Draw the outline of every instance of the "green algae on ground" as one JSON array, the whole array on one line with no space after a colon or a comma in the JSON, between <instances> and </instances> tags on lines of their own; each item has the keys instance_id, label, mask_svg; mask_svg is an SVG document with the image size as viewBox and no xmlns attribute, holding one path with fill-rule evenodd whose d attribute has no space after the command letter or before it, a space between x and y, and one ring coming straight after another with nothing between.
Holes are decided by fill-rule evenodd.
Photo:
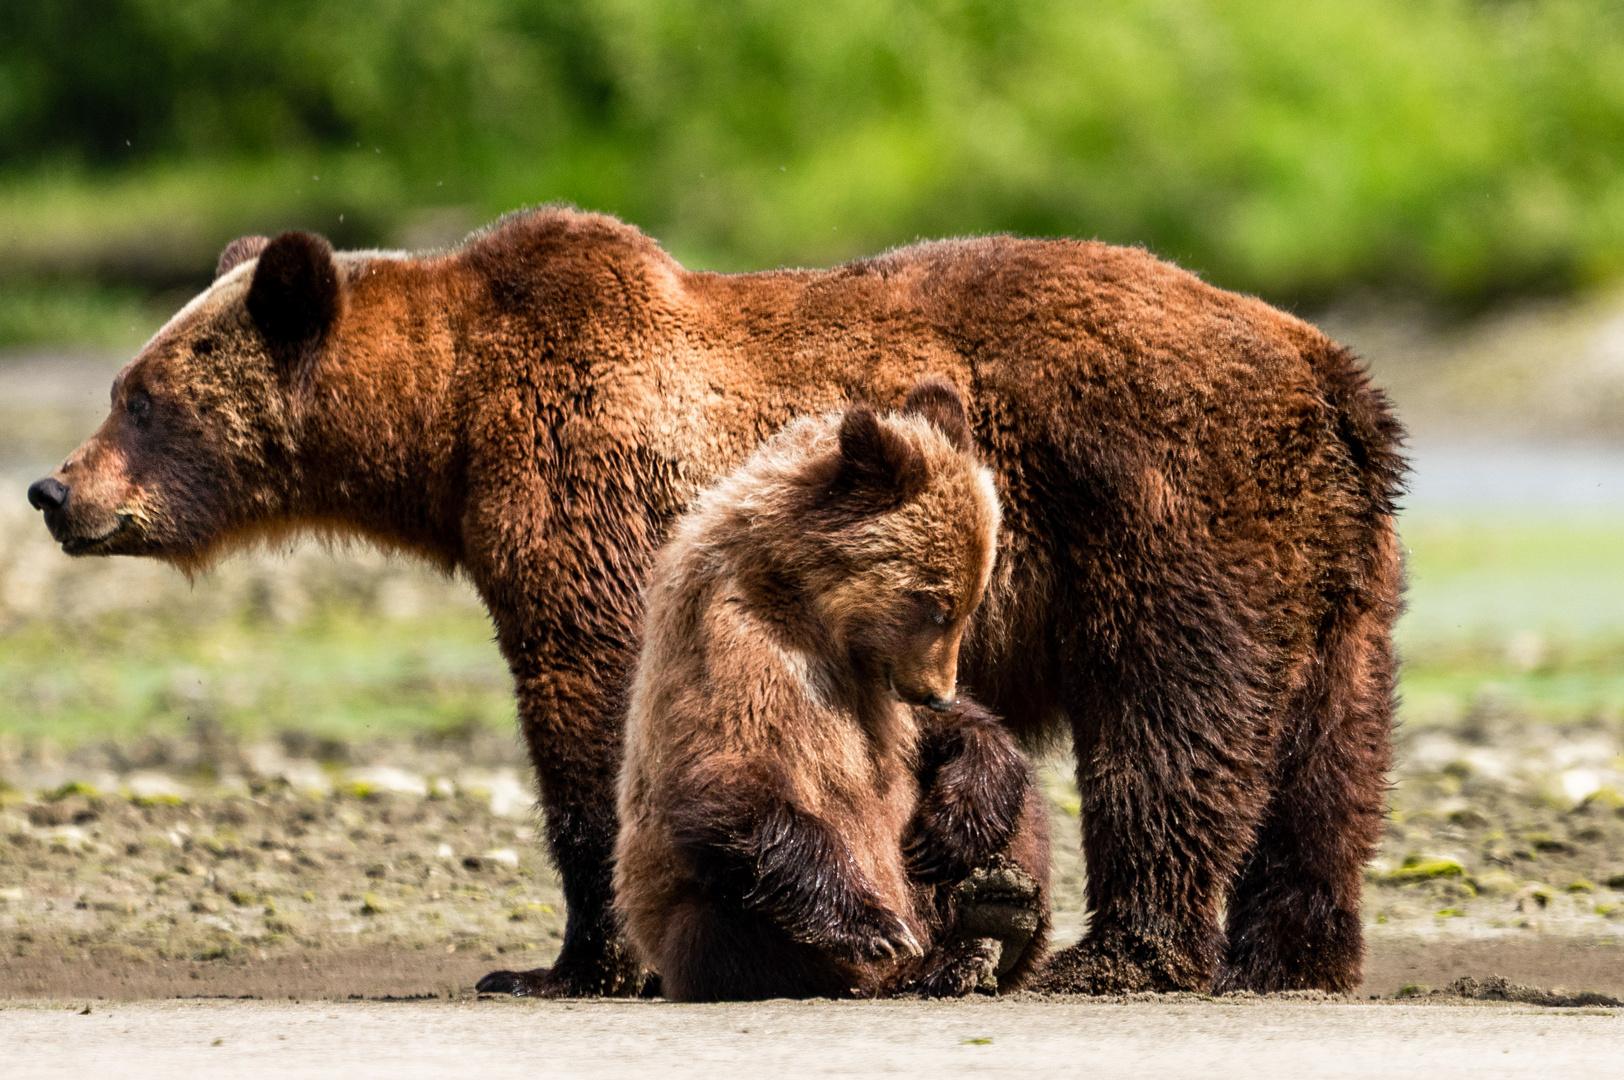
<instances>
[{"instance_id":1,"label":"green algae on ground","mask_svg":"<svg viewBox=\"0 0 1624 1080\"><path fill-rule=\"evenodd\" d=\"M1387 874L1383 879L1386 883L1400 885L1428 881L1441 878L1463 878L1465 873L1463 866L1455 860L1444 858L1428 858L1416 855L1412 855L1405 860L1403 866Z\"/></svg>"}]
</instances>

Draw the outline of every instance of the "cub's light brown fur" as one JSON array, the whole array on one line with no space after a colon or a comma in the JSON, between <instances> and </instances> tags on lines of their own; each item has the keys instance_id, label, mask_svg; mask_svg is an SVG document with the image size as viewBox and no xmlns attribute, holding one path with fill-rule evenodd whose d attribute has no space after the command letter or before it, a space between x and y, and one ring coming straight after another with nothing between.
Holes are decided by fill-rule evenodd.
<instances>
[{"instance_id":1,"label":"cub's light brown fur","mask_svg":"<svg viewBox=\"0 0 1624 1080\"><path fill-rule=\"evenodd\" d=\"M999 514L991 473L974 462L962 406L948 383L922 383L903 415L878 419L865 407L794 422L703 497L660 552L649 587L645 642L632 693L620 790L621 833L617 852L616 897L631 939L644 960L660 971L666 995L686 999L875 992L918 966L884 963L894 953L922 954L943 931L935 891L911 877L903 850L921 800L916 773L922 734L943 722L927 706L952 711L959 640L987 585L995 554ZM1004 796L1012 812L1026 804L1023 769ZM1034 869L1046 884L1046 850Z\"/></svg>"}]
</instances>

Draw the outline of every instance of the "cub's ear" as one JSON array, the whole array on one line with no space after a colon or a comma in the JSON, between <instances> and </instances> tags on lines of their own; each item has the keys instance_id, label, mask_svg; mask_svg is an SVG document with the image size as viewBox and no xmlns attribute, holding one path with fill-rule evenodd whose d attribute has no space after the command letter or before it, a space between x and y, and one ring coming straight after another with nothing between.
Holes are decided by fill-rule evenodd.
<instances>
[{"instance_id":1,"label":"cub's ear","mask_svg":"<svg viewBox=\"0 0 1624 1080\"><path fill-rule=\"evenodd\" d=\"M317 343L337 318L341 301L338 274L330 243L319 235L303 232L284 232L267 243L260 254L245 304L252 319L273 347L298 348Z\"/></svg>"},{"instance_id":2,"label":"cub's ear","mask_svg":"<svg viewBox=\"0 0 1624 1080\"><path fill-rule=\"evenodd\" d=\"M216 281L242 263L259 256L270 242L268 238L260 235L246 235L238 238L230 242L221 253L218 260L215 275Z\"/></svg>"},{"instance_id":3,"label":"cub's ear","mask_svg":"<svg viewBox=\"0 0 1624 1080\"><path fill-rule=\"evenodd\" d=\"M922 417L942 432L961 453L968 453L972 446L970 425L964 404L956 388L943 377L928 375L915 384L905 398L902 414Z\"/></svg>"},{"instance_id":4,"label":"cub's ear","mask_svg":"<svg viewBox=\"0 0 1624 1080\"><path fill-rule=\"evenodd\" d=\"M904 501L918 491L925 481L926 463L917 449L904 438L887 428L868 405L859 403L848 407L838 433L841 460L837 486L883 505L892 505Z\"/></svg>"}]
</instances>

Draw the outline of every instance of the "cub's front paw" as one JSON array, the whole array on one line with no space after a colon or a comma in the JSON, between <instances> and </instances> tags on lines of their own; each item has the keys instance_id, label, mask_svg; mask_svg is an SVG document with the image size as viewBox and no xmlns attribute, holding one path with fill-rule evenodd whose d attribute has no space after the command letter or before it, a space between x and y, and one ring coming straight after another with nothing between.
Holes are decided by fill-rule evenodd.
<instances>
[{"instance_id":1,"label":"cub's front paw","mask_svg":"<svg viewBox=\"0 0 1624 1080\"><path fill-rule=\"evenodd\" d=\"M971 938L992 938L1001 941L1006 955L1006 964L1013 964L1041 925L1045 916L1044 901L1039 883L1022 868L1011 861L1000 857L977 869L955 886L950 895L956 915L955 930L961 936Z\"/></svg>"},{"instance_id":2,"label":"cub's front paw","mask_svg":"<svg viewBox=\"0 0 1624 1080\"><path fill-rule=\"evenodd\" d=\"M826 944L836 953L848 959L860 961L887 960L902 958L917 958L924 955L924 949L903 919L888 909L878 905L868 905L833 929Z\"/></svg>"},{"instance_id":3,"label":"cub's front paw","mask_svg":"<svg viewBox=\"0 0 1624 1080\"><path fill-rule=\"evenodd\" d=\"M1001 943L994 938L959 940L931 955L917 975L903 990L911 995L928 998L956 998L978 993L991 995L998 993L998 971L1002 950Z\"/></svg>"}]
</instances>

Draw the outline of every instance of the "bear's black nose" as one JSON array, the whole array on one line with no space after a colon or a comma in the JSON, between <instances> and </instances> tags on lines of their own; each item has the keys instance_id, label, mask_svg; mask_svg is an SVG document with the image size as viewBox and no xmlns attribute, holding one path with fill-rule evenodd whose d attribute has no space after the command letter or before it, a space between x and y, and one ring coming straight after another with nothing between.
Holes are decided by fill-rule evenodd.
<instances>
[{"instance_id":1,"label":"bear's black nose","mask_svg":"<svg viewBox=\"0 0 1624 1080\"><path fill-rule=\"evenodd\" d=\"M948 711L954 706L955 699L938 695L934 695L927 699L924 704L933 711L938 712L944 712Z\"/></svg>"},{"instance_id":2,"label":"bear's black nose","mask_svg":"<svg viewBox=\"0 0 1624 1080\"><path fill-rule=\"evenodd\" d=\"M66 504L69 494L67 486L54 478L46 478L33 483L28 489L27 494L30 504L37 510L59 510Z\"/></svg>"}]
</instances>

